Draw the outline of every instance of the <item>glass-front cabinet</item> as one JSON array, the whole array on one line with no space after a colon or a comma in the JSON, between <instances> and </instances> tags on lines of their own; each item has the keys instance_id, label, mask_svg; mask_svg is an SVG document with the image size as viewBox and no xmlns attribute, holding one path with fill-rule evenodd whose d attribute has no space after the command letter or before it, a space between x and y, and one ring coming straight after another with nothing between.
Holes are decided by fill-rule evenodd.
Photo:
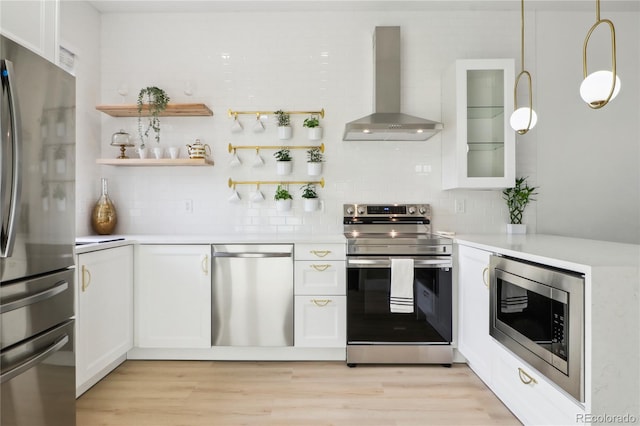
<instances>
[{"instance_id":1,"label":"glass-front cabinet","mask_svg":"<svg viewBox=\"0 0 640 426\"><path fill-rule=\"evenodd\" d=\"M464 188L502 188L515 186L515 132L510 128L508 118L513 110L514 59L479 59L477 60L456 60L445 72L442 82L442 100L444 129L442 133L443 181L443 189Z\"/></svg>"}]
</instances>

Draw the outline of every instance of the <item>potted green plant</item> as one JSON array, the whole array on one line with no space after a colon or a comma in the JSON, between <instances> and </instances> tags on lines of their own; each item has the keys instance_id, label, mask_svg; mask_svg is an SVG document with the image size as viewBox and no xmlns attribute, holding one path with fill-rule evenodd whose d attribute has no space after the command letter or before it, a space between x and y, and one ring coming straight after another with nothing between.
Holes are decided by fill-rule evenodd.
<instances>
[{"instance_id":1,"label":"potted green plant","mask_svg":"<svg viewBox=\"0 0 640 426\"><path fill-rule=\"evenodd\" d=\"M306 127L308 130L308 140L320 140L323 135L322 127L320 127L319 122L319 117L313 115L303 121L303 127Z\"/></svg>"},{"instance_id":2,"label":"potted green plant","mask_svg":"<svg viewBox=\"0 0 640 426\"><path fill-rule=\"evenodd\" d=\"M276 165L277 169L276 171L278 175L287 175L291 173L292 169L292 158L290 153L290 149L286 147L282 147L282 148L275 152L274 156L276 159Z\"/></svg>"},{"instance_id":3,"label":"potted green plant","mask_svg":"<svg viewBox=\"0 0 640 426\"><path fill-rule=\"evenodd\" d=\"M302 191L302 197L304 200L304 212L310 212L318 210L319 206L319 200L318 195L316 191L315 184L309 183L301 187Z\"/></svg>"},{"instance_id":4,"label":"potted green plant","mask_svg":"<svg viewBox=\"0 0 640 426\"><path fill-rule=\"evenodd\" d=\"M277 118L278 124L278 135L279 139L284 140L289 140L292 136L292 130L290 122L290 114L281 110L275 112Z\"/></svg>"},{"instance_id":5,"label":"potted green plant","mask_svg":"<svg viewBox=\"0 0 640 426\"><path fill-rule=\"evenodd\" d=\"M511 188L505 188L502 193L503 197L506 201L509 212L510 223L507 226L507 232L511 234L526 234L526 225L522 223L523 214L526 207L530 202L535 200L532 196L537 194L535 191L538 187L530 187L526 181L527 177L516 178L515 186Z\"/></svg>"},{"instance_id":6,"label":"potted green plant","mask_svg":"<svg viewBox=\"0 0 640 426\"><path fill-rule=\"evenodd\" d=\"M292 196L288 190L281 185L278 185L275 194L274 199L276 203L276 210L282 212L291 210L292 202Z\"/></svg>"},{"instance_id":7,"label":"potted green plant","mask_svg":"<svg viewBox=\"0 0 640 426\"><path fill-rule=\"evenodd\" d=\"M323 154L320 147L313 147L307 150L307 171L308 175L313 176L317 176L321 174L322 170Z\"/></svg>"},{"instance_id":8,"label":"potted green plant","mask_svg":"<svg viewBox=\"0 0 640 426\"><path fill-rule=\"evenodd\" d=\"M141 142L140 146L141 150L145 148L145 142L152 130L155 134L156 143L160 141L160 125L159 114L165 110L170 99L167 95L164 90L154 86L149 86L140 90L137 100L138 124L138 129ZM147 110L149 115L147 124L143 126L143 109L146 117Z\"/></svg>"}]
</instances>

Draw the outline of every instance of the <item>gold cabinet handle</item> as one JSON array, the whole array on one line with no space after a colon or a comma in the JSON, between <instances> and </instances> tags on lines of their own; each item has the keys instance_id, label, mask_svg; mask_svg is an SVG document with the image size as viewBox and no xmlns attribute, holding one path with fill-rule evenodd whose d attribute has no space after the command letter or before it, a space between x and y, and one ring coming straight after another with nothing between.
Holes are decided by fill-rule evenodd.
<instances>
[{"instance_id":1,"label":"gold cabinet handle","mask_svg":"<svg viewBox=\"0 0 640 426\"><path fill-rule=\"evenodd\" d=\"M482 276L483 282L486 288L489 288L489 277L490 279L489 272L489 267L485 267L482 272Z\"/></svg>"},{"instance_id":2,"label":"gold cabinet handle","mask_svg":"<svg viewBox=\"0 0 640 426\"><path fill-rule=\"evenodd\" d=\"M328 299L312 299L312 303L319 307L323 307L327 305L332 301Z\"/></svg>"},{"instance_id":3,"label":"gold cabinet handle","mask_svg":"<svg viewBox=\"0 0 640 426\"><path fill-rule=\"evenodd\" d=\"M81 286L82 292L86 291L86 290L89 286L91 282L91 275L90 270L85 266L87 265L82 265L82 269L81 273L82 277L82 282Z\"/></svg>"},{"instance_id":4,"label":"gold cabinet handle","mask_svg":"<svg viewBox=\"0 0 640 426\"><path fill-rule=\"evenodd\" d=\"M320 257L324 257L331 253L331 251L329 250L311 250L310 253L316 256Z\"/></svg>"},{"instance_id":5,"label":"gold cabinet handle","mask_svg":"<svg viewBox=\"0 0 640 426\"><path fill-rule=\"evenodd\" d=\"M208 276L209 270L208 266L209 262L209 256L205 254L203 257L201 264L201 268L204 274Z\"/></svg>"},{"instance_id":6,"label":"gold cabinet handle","mask_svg":"<svg viewBox=\"0 0 640 426\"><path fill-rule=\"evenodd\" d=\"M326 270L332 265L326 264L318 265L314 264L313 264L309 266L317 271L321 272Z\"/></svg>"},{"instance_id":7,"label":"gold cabinet handle","mask_svg":"<svg viewBox=\"0 0 640 426\"><path fill-rule=\"evenodd\" d=\"M531 384L537 384L537 381L527 373L521 368L518 368L519 377L522 383L526 385Z\"/></svg>"}]
</instances>

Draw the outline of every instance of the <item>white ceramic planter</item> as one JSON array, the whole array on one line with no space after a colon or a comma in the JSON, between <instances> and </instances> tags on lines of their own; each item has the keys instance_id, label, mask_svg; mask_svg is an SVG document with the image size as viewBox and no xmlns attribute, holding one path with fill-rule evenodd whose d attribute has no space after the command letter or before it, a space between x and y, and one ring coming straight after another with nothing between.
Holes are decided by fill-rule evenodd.
<instances>
[{"instance_id":1,"label":"white ceramic planter","mask_svg":"<svg viewBox=\"0 0 640 426\"><path fill-rule=\"evenodd\" d=\"M292 127L290 126L279 126L278 129L278 138L281 140L286 140L291 139L292 135Z\"/></svg>"},{"instance_id":2,"label":"white ceramic planter","mask_svg":"<svg viewBox=\"0 0 640 426\"><path fill-rule=\"evenodd\" d=\"M317 176L321 175L322 171L322 162L307 162L307 174L310 176Z\"/></svg>"},{"instance_id":3,"label":"white ceramic planter","mask_svg":"<svg viewBox=\"0 0 640 426\"><path fill-rule=\"evenodd\" d=\"M319 209L319 201L321 201L317 198L311 198L309 199L304 199L303 202L304 211L307 212L311 212L315 211Z\"/></svg>"},{"instance_id":4,"label":"white ceramic planter","mask_svg":"<svg viewBox=\"0 0 640 426\"><path fill-rule=\"evenodd\" d=\"M276 200L275 202L276 206L276 210L279 212L283 212L290 211L292 206L292 202L291 198L286 200Z\"/></svg>"},{"instance_id":5,"label":"white ceramic planter","mask_svg":"<svg viewBox=\"0 0 640 426\"><path fill-rule=\"evenodd\" d=\"M526 234L526 224L507 224L507 233L510 234Z\"/></svg>"},{"instance_id":6,"label":"white ceramic planter","mask_svg":"<svg viewBox=\"0 0 640 426\"><path fill-rule=\"evenodd\" d=\"M311 140L318 140L322 139L323 133L323 129L320 127L316 127L314 128L308 128L308 139Z\"/></svg>"},{"instance_id":7,"label":"white ceramic planter","mask_svg":"<svg viewBox=\"0 0 640 426\"><path fill-rule=\"evenodd\" d=\"M287 175L291 174L292 170L292 161L276 161L276 171L277 175Z\"/></svg>"}]
</instances>

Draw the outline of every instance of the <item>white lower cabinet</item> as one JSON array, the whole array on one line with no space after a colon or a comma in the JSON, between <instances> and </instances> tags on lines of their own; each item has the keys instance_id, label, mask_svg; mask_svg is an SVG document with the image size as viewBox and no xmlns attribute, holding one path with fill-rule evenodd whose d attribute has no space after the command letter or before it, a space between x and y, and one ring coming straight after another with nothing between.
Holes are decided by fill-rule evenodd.
<instances>
[{"instance_id":1,"label":"white lower cabinet","mask_svg":"<svg viewBox=\"0 0 640 426\"><path fill-rule=\"evenodd\" d=\"M80 254L77 257L77 273L76 348L76 391L78 396L87 390L125 359L127 351L132 348L133 342L133 246L124 246Z\"/></svg>"},{"instance_id":2,"label":"white lower cabinet","mask_svg":"<svg viewBox=\"0 0 640 426\"><path fill-rule=\"evenodd\" d=\"M491 382L491 362L493 346L496 344L489 334L489 278L488 274L491 252L458 245L457 272L459 295L459 305L458 350L466 359L471 369L486 383Z\"/></svg>"},{"instance_id":3,"label":"white lower cabinet","mask_svg":"<svg viewBox=\"0 0 640 426\"><path fill-rule=\"evenodd\" d=\"M136 248L135 285L135 346L142 348L211 348L211 245L141 245Z\"/></svg>"},{"instance_id":4,"label":"white lower cabinet","mask_svg":"<svg viewBox=\"0 0 640 426\"><path fill-rule=\"evenodd\" d=\"M459 295L459 313L458 350L467 360L470 367L504 403L524 425L566 425L583 423L584 408L571 397L567 395L543 376L491 337L489 333L489 264L491 252L461 245L457 245L457 271Z\"/></svg>"},{"instance_id":5,"label":"white lower cabinet","mask_svg":"<svg viewBox=\"0 0 640 426\"><path fill-rule=\"evenodd\" d=\"M346 347L346 296L334 296L295 296L295 329L294 338L295 346L302 347Z\"/></svg>"},{"instance_id":6,"label":"white lower cabinet","mask_svg":"<svg viewBox=\"0 0 640 426\"><path fill-rule=\"evenodd\" d=\"M295 248L294 321L294 346L299 347L326 348L346 348L346 258L344 244L297 244Z\"/></svg>"},{"instance_id":7,"label":"white lower cabinet","mask_svg":"<svg viewBox=\"0 0 640 426\"><path fill-rule=\"evenodd\" d=\"M519 419L524 425L561 425L584 424L585 409L568 396L548 382L547 379L499 344L493 348L491 389Z\"/></svg>"}]
</instances>

